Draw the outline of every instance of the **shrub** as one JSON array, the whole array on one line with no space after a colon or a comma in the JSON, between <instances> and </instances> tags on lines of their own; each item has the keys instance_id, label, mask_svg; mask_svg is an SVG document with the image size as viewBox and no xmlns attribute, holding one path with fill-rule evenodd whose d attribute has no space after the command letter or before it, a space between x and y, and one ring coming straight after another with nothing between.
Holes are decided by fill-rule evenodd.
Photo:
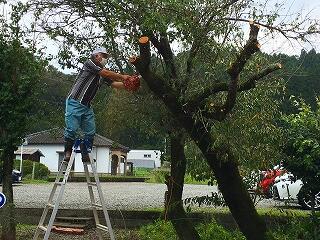
<instances>
[{"instance_id":1,"label":"shrub","mask_svg":"<svg viewBox=\"0 0 320 240\"><path fill-rule=\"evenodd\" d=\"M50 172L49 170L44 164L40 163L36 162L38 163L35 163L35 173L34 178L37 179L47 179L49 176ZM33 161L27 160L23 160L23 164L22 173L24 178L31 178L33 167ZM20 160L15 160L14 164L14 168L19 169L20 164Z\"/></svg>"},{"instance_id":2,"label":"shrub","mask_svg":"<svg viewBox=\"0 0 320 240\"><path fill-rule=\"evenodd\" d=\"M301 219L294 219L287 224L279 227L271 232L272 231L269 231L269 235L273 237L274 239L289 240L293 239L314 240L319 240L320 238L320 214L316 213L315 215L305 219L302 222Z\"/></svg>"},{"instance_id":3,"label":"shrub","mask_svg":"<svg viewBox=\"0 0 320 240\"><path fill-rule=\"evenodd\" d=\"M170 170L165 168L161 168L159 169L153 170L150 175L150 180L146 181L148 182L161 183L165 183L165 177L168 175L170 175Z\"/></svg>"}]
</instances>

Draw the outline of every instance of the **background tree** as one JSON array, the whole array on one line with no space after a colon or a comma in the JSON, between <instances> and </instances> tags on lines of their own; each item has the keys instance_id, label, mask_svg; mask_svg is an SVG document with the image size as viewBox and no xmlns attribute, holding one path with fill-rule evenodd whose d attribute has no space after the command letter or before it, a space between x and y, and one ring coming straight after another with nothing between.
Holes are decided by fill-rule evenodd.
<instances>
[{"instance_id":1,"label":"background tree","mask_svg":"<svg viewBox=\"0 0 320 240\"><path fill-rule=\"evenodd\" d=\"M310 105L306 104L304 100L296 100L293 96L291 100L298 109L298 113L291 114L284 117L286 134L288 141L285 146L285 151L288 156L285 162L285 167L298 179L302 179L303 185L298 195L298 199L301 205L307 207L311 207L311 220L313 224L309 224L311 228L310 235L313 239L317 239L320 233L320 229L319 225L320 221L320 217L315 212L315 206L320 206L320 139L319 135L320 131L320 102L317 98L317 107L315 111L312 110Z\"/></svg>"},{"instance_id":2,"label":"background tree","mask_svg":"<svg viewBox=\"0 0 320 240\"><path fill-rule=\"evenodd\" d=\"M1 111L0 118L0 149L2 149L1 160L3 163L3 178L2 183L3 192L7 198L7 204L4 206L1 218L1 222L2 230L1 239L6 240L10 240L15 239L15 226L12 179L14 152L17 148L16 146L21 144L21 140L25 133L28 113L34 104L33 97L33 91L35 84L40 79L40 74L43 70L43 63L33 54L33 50L24 47L21 41L23 34L20 30L19 23L20 17L20 13L24 11L23 5L16 5L13 9L10 21L1 18L0 41L0 107Z\"/></svg>"},{"instance_id":3,"label":"background tree","mask_svg":"<svg viewBox=\"0 0 320 240\"><path fill-rule=\"evenodd\" d=\"M315 203L320 204L320 149L320 141L319 134L320 130L319 126L320 116L320 104L319 99L317 99L318 107L315 111L312 111L311 107L302 100L293 99L292 101L299 110L298 113L288 115L283 118L287 126L286 130L288 141L286 145L286 152L288 156L287 160L285 162L286 168L294 174L298 179L302 179L304 184L301 191L299 193L299 200L301 201L311 202L310 206L314 207Z\"/></svg>"}]
</instances>

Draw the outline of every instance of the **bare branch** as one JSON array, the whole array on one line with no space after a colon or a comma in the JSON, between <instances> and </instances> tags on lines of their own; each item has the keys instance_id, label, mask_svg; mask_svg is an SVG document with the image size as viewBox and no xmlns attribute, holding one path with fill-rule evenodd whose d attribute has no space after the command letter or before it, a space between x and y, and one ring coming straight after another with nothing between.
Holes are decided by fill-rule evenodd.
<instances>
[{"instance_id":1,"label":"bare branch","mask_svg":"<svg viewBox=\"0 0 320 240\"><path fill-rule=\"evenodd\" d=\"M286 29L282 28L279 27L266 24L260 22L247 19L235 18L223 18L221 19L217 19L217 21L225 20L229 21L244 22L252 23L266 28L273 31L276 31L282 34L285 38L290 39L296 39L294 40L300 39L304 39L305 37L306 36L312 34L320 34L320 30L317 29L313 30L308 30L301 32L298 31L293 28L289 29L290 28ZM296 36L292 36L288 35L290 32L296 34Z\"/></svg>"},{"instance_id":2,"label":"bare branch","mask_svg":"<svg viewBox=\"0 0 320 240\"><path fill-rule=\"evenodd\" d=\"M282 68L282 65L279 63L272 65L258 73L250 77L249 78L248 80L238 86L238 91L244 91L249 90L255 87L256 81L257 81L272 73L273 72Z\"/></svg>"},{"instance_id":3,"label":"bare branch","mask_svg":"<svg viewBox=\"0 0 320 240\"><path fill-rule=\"evenodd\" d=\"M206 36L208 32L210 24L211 24L214 19L221 11L225 10L231 6L232 5L239 1L240 0L231 0L231 1L222 6L221 8L217 10L215 9L214 13L212 13L208 20L203 27L202 34L199 35L193 42L187 62L187 66L186 71L189 75L190 74L192 70L193 60L197 54L200 48L200 47L203 43L204 36ZM208 14L207 12L206 15Z\"/></svg>"}]
</instances>

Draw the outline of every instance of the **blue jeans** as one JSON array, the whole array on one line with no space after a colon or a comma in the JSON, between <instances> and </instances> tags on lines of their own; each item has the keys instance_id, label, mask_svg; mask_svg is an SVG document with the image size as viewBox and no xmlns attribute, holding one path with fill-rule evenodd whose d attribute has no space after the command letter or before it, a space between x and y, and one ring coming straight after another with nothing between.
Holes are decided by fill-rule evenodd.
<instances>
[{"instance_id":1,"label":"blue jeans","mask_svg":"<svg viewBox=\"0 0 320 240\"><path fill-rule=\"evenodd\" d=\"M86 139L93 140L95 133L96 130L94 114L92 108L88 107L73 99L67 99L66 102L65 117L65 121L66 127L64 133L64 137L70 139L75 140L78 131L80 128L83 132L85 140Z\"/></svg>"}]
</instances>

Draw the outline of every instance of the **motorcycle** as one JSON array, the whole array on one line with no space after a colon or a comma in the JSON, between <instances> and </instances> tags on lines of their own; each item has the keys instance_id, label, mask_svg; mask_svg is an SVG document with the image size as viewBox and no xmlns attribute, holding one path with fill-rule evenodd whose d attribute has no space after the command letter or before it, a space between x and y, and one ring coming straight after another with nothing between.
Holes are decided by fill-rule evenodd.
<instances>
[{"instance_id":1,"label":"motorcycle","mask_svg":"<svg viewBox=\"0 0 320 240\"><path fill-rule=\"evenodd\" d=\"M280 164L276 166L271 170L261 171L261 179L258 184L258 188L260 188L263 195L267 198L272 198L278 201L296 202L300 205L305 209L312 209L311 202L311 197L306 194L299 194L303 187L303 183L302 180L296 178L293 174L289 172ZM315 203L314 210L320 210L320 190L315 196Z\"/></svg>"}]
</instances>

